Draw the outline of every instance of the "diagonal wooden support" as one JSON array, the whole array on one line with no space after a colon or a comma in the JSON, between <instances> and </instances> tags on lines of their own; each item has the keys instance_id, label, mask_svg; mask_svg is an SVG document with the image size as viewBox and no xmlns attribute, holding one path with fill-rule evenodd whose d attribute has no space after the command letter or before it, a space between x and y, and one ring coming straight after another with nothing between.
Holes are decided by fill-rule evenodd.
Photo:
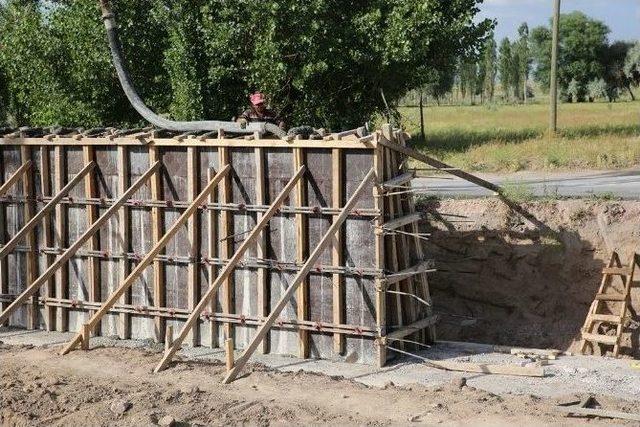
<instances>
[{"instance_id":1,"label":"diagonal wooden support","mask_svg":"<svg viewBox=\"0 0 640 427\"><path fill-rule=\"evenodd\" d=\"M279 315L289 302L302 282L309 273L325 249L332 241L335 234L349 215L361 196L367 188L367 184L375 174L375 170L371 169L341 211L340 215L336 218L331 226L309 257L281 298L263 325L260 326L253 339L243 354L236 362L235 366L227 375L223 382L227 384L233 381L246 364L260 343L275 323Z\"/></svg>"},{"instance_id":2,"label":"diagonal wooden support","mask_svg":"<svg viewBox=\"0 0 640 427\"><path fill-rule=\"evenodd\" d=\"M301 166L294 177L290 180L260 219L252 231L236 251L233 256L221 271L217 278L210 286L207 292L202 298L189 317L180 333L154 370L156 373L162 371L171 362L172 358L180 348L184 340L187 336L198 320L203 310L208 306L211 299L215 294L220 286L229 276L240 261L249 247L257 239L261 232L268 224L271 219L278 211L284 202L298 182L303 176L306 170L306 166Z\"/></svg>"},{"instance_id":3,"label":"diagonal wooden support","mask_svg":"<svg viewBox=\"0 0 640 427\"><path fill-rule=\"evenodd\" d=\"M0 197L4 196L7 191L31 168L32 164L31 159L21 165L9 179L4 183L0 187Z\"/></svg>"},{"instance_id":4,"label":"diagonal wooden support","mask_svg":"<svg viewBox=\"0 0 640 427\"><path fill-rule=\"evenodd\" d=\"M88 229L61 255L57 259L49 268L20 294L4 312L0 316L0 324L7 320L14 311L19 307L45 283L54 275L56 271L70 259L94 234L98 232L103 225L117 212L120 207L126 203L129 199L149 178L161 165L158 161L146 172Z\"/></svg>"},{"instance_id":5,"label":"diagonal wooden support","mask_svg":"<svg viewBox=\"0 0 640 427\"><path fill-rule=\"evenodd\" d=\"M451 166L408 147L397 144L389 141L382 137L379 141L380 144L433 167L455 176L499 194L503 194L503 189L500 187L476 176L452 167Z\"/></svg>"},{"instance_id":6,"label":"diagonal wooden support","mask_svg":"<svg viewBox=\"0 0 640 427\"><path fill-rule=\"evenodd\" d=\"M27 234L31 230L52 210L56 207L59 202L70 192L72 188L84 179L85 175L95 168L96 164L92 161L85 166L67 185L52 198L50 202L45 205L23 228L19 230L9 242L0 249L0 259L1 259L8 255Z\"/></svg>"},{"instance_id":7,"label":"diagonal wooden support","mask_svg":"<svg viewBox=\"0 0 640 427\"><path fill-rule=\"evenodd\" d=\"M149 265L153 262L155 258L166 246L179 230L197 210L203 205L222 179L229 173L231 168L228 164L219 172L215 176L192 202L166 233L160 239L156 244L145 256L136 267L129 275L101 306L99 310L94 314L62 351L61 355L67 354L77 346L82 343L83 348L88 348L88 342L89 334L119 299L133 284Z\"/></svg>"}]
</instances>

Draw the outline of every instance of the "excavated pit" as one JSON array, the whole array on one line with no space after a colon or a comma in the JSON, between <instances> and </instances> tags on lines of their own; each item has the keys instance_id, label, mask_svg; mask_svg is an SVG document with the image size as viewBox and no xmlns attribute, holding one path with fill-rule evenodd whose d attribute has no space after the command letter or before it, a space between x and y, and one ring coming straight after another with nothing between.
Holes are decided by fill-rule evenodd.
<instances>
[{"instance_id":1,"label":"excavated pit","mask_svg":"<svg viewBox=\"0 0 640 427\"><path fill-rule=\"evenodd\" d=\"M499 199L444 199L423 201L420 208L429 214L428 232L432 233L426 252L435 259L439 271L429 276L435 311L442 316L438 326L439 339L577 351L581 328L601 281L602 270L614 249L620 252L624 263L640 246L640 201L570 200L537 201L517 205L521 207L518 213ZM640 319L637 313L640 308L640 291L637 286L632 289L632 303L623 337L622 354L640 357Z\"/></svg>"}]
</instances>

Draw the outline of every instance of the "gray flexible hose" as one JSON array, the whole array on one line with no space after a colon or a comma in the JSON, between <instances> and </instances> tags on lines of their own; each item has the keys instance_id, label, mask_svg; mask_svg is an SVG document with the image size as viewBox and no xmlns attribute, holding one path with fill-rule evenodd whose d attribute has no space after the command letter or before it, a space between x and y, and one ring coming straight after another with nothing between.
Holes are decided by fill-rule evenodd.
<instances>
[{"instance_id":1,"label":"gray flexible hose","mask_svg":"<svg viewBox=\"0 0 640 427\"><path fill-rule=\"evenodd\" d=\"M271 133L281 138L286 137L286 132L274 124L263 122L250 122L245 125L230 121L174 121L161 117L148 108L138 94L126 67L118 34L117 25L108 0L100 0L104 23L107 31L108 40L114 66L123 90L134 109L146 120L158 128L174 131L187 132L208 131L221 131L231 133L250 134L256 132L262 134Z\"/></svg>"}]
</instances>

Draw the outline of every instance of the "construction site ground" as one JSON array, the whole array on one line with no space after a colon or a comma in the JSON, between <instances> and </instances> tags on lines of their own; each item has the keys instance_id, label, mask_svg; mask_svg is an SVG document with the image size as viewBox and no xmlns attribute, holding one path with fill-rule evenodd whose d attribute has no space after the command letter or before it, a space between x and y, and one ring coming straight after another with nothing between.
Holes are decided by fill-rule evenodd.
<instances>
[{"instance_id":1,"label":"construction site ground","mask_svg":"<svg viewBox=\"0 0 640 427\"><path fill-rule=\"evenodd\" d=\"M0 334L0 425L170 425L173 419L176 425L307 425L320 423L370 425L404 425L408 424L477 425L580 425L586 418L568 417L555 411L558 404L579 400L592 393L604 409L635 413L640 412L640 371L632 360L599 358L583 356L562 356L549 362L544 378L459 373L430 368L418 361L400 359L383 369L356 364L259 355L237 381L229 385L220 384L225 372L223 351L200 348L183 350L176 365L158 375L150 373L162 353L162 346L143 341L127 341L110 338L94 338L90 352L76 351L66 356L58 356L57 351L73 334L2 328ZM471 352L467 347L453 344L439 344L421 353L426 358L506 364L526 364L528 360L507 354L477 351ZM590 424L634 425L632 420L590 419Z\"/></svg>"}]
</instances>

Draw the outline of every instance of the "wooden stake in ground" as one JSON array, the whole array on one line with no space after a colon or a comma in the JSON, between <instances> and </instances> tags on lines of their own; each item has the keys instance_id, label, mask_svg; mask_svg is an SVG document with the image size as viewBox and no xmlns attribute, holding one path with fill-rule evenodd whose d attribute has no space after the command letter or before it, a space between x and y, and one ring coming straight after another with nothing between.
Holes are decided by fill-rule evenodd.
<instances>
[{"instance_id":1,"label":"wooden stake in ground","mask_svg":"<svg viewBox=\"0 0 640 427\"><path fill-rule=\"evenodd\" d=\"M211 192L215 189L222 178L227 175L230 170L230 166L226 166L211 180L205 188L191 204L187 208L183 214L178 218L174 224L162 237L144 258L140 262L123 283L111 294L109 298L89 320L87 323L91 332L103 317L126 291L132 286L134 282L153 261L158 254L164 249L171 239L194 213L206 200ZM88 348L88 344L82 341L87 338L81 332L76 335L62 351L61 354L64 355L68 353L81 343Z\"/></svg>"},{"instance_id":2,"label":"wooden stake in ground","mask_svg":"<svg viewBox=\"0 0 640 427\"><path fill-rule=\"evenodd\" d=\"M290 180L269 208L260 219L254 228L245 240L222 270L190 315L179 335L175 340L171 348L166 351L163 358L154 370L155 373L162 371L170 362L175 354L180 348L184 340L199 318L201 314L222 283L224 283L231 274L236 266L242 259L246 251L254 242L275 214L276 214L295 186L305 173L306 167L302 166L297 172L295 176Z\"/></svg>"},{"instance_id":3,"label":"wooden stake in ground","mask_svg":"<svg viewBox=\"0 0 640 427\"><path fill-rule=\"evenodd\" d=\"M227 384L234 380L246 364L260 343L275 323L278 317L293 296L300 285L309 273L313 266L324 250L332 241L335 234L339 229L347 218L367 187L367 185L375 174L375 170L371 169L341 211L340 216L334 220L334 222L311 254L306 262L282 296L280 300L263 325L259 328L251 342L243 354L237 361L233 369L229 372L223 382Z\"/></svg>"}]
</instances>

